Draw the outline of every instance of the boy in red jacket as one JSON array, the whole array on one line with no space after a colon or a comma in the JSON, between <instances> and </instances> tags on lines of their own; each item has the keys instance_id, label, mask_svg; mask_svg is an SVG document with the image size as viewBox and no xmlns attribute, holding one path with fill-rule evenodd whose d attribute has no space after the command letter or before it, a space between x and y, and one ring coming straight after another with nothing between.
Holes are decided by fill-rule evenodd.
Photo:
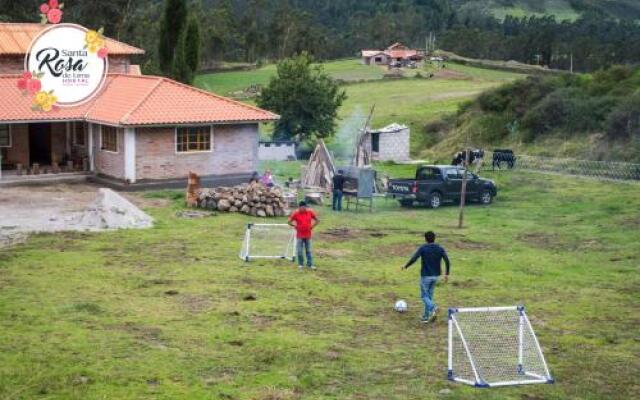
<instances>
[{"instance_id":1,"label":"boy in red jacket","mask_svg":"<svg viewBox=\"0 0 640 400\"><path fill-rule=\"evenodd\" d=\"M318 225L319 221L316 214L312 209L308 208L306 202L303 201L299 203L299 208L290 215L288 224L295 228L297 241L296 242L298 265L299 270L303 270L304 266L303 247L304 247L306 255L307 267L313 270L317 268L313 265L312 246L311 242L312 234L312 230Z\"/></svg>"}]
</instances>

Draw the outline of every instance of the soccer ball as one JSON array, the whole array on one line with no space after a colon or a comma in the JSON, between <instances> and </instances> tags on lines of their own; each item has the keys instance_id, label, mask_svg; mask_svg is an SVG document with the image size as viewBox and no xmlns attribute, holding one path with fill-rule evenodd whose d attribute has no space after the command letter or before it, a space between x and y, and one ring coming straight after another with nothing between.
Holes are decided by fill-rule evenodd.
<instances>
[{"instance_id":1,"label":"soccer ball","mask_svg":"<svg viewBox=\"0 0 640 400\"><path fill-rule=\"evenodd\" d=\"M402 313L406 312L408 307L406 302L403 300L399 300L395 303L394 308L397 312Z\"/></svg>"}]
</instances>

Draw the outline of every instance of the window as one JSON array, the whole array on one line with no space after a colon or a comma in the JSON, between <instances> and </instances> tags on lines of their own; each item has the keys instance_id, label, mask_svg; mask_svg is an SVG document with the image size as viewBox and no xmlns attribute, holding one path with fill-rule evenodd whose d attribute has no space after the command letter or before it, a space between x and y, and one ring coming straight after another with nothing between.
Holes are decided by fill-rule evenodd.
<instances>
[{"instance_id":1,"label":"window","mask_svg":"<svg viewBox=\"0 0 640 400\"><path fill-rule=\"evenodd\" d=\"M12 146L11 141L10 126L8 125L0 125L0 147L10 147Z\"/></svg>"},{"instance_id":2,"label":"window","mask_svg":"<svg viewBox=\"0 0 640 400\"><path fill-rule=\"evenodd\" d=\"M440 173L438 169L432 168L422 168L424 169L420 169L417 176L417 180L430 180L439 179L440 177Z\"/></svg>"},{"instance_id":3,"label":"window","mask_svg":"<svg viewBox=\"0 0 640 400\"><path fill-rule=\"evenodd\" d=\"M446 171L447 178L450 179L463 179L461 170L454 169L450 169Z\"/></svg>"},{"instance_id":4,"label":"window","mask_svg":"<svg viewBox=\"0 0 640 400\"><path fill-rule=\"evenodd\" d=\"M201 126L197 127L193 127L177 128L176 135L176 151L180 153L189 152L196 152L211 151L212 147L212 131L210 126Z\"/></svg>"},{"instance_id":5,"label":"window","mask_svg":"<svg viewBox=\"0 0 640 400\"><path fill-rule=\"evenodd\" d=\"M80 146L85 146L85 124L82 122L74 122L73 133L74 144Z\"/></svg>"},{"instance_id":6,"label":"window","mask_svg":"<svg viewBox=\"0 0 640 400\"><path fill-rule=\"evenodd\" d=\"M118 145L117 141L118 137L116 128L107 126L101 126L101 150L113 152L118 152Z\"/></svg>"},{"instance_id":7,"label":"window","mask_svg":"<svg viewBox=\"0 0 640 400\"><path fill-rule=\"evenodd\" d=\"M380 134L378 133L372 133L372 152L379 152L380 150Z\"/></svg>"}]
</instances>

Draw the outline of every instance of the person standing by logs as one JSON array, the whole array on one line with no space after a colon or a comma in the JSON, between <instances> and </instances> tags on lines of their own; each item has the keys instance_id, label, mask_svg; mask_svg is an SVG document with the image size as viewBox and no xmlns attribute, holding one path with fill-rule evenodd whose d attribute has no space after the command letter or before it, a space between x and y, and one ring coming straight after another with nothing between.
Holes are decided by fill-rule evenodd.
<instances>
[{"instance_id":1,"label":"person standing by logs","mask_svg":"<svg viewBox=\"0 0 640 400\"><path fill-rule=\"evenodd\" d=\"M342 211L342 202L345 179L342 170L338 170L337 174L333 176L332 184L333 182L332 188L333 196L332 207L333 211Z\"/></svg>"}]
</instances>

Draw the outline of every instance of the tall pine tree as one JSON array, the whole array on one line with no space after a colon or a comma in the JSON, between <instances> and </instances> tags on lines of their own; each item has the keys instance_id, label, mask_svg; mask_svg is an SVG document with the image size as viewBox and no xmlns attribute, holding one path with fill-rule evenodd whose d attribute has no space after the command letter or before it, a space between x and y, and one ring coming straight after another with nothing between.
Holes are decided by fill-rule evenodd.
<instances>
[{"instance_id":1,"label":"tall pine tree","mask_svg":"<svg viewBox=\"0 0 640 400\"><path fill-rule=\"evenodd\" d=\"M186 62L192 73L193 74L197 73L200 67L201 53L201 38L199 21L194 17L190 17L187 27L184 45L185 46L184 50L185 54Z\"/></svg>"},{"instance_id":2,"label":"tall pine tree","mask_svg":"<svg viewBox=\"0 0 640 400\"><path fill-rule=\"evenodd\" d=\"M188 14L186 0L165 0L165 6L160 28L160 35L158 53L160 69L167 75L171 75L173 71L176 48L179 44L181 35L186 25Z\"/></svg>"}]
</instances>

